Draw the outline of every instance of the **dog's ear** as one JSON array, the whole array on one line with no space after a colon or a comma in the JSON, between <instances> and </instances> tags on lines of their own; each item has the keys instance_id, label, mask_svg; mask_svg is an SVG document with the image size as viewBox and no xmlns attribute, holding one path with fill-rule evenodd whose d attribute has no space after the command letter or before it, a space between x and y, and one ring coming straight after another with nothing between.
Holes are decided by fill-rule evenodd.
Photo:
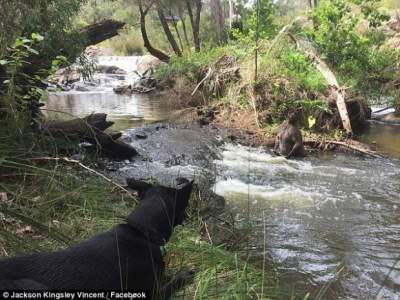
<instances>
[{"instance_id":1,"label":"dog's ear","mask_svg":"<svg viewBox=\"0 0 400 300\"><path fill-rule=\"evenodd\" d=\"M180 177L179 176L176 180L176 187L177 191L181 194L190 193L193 187L194 180L189 181L188 179Z\"/></svg>"},{"instance_id":2,"label":"dog's ear","mask_svg":"<svg viewBox=\"0 0 400 300\"><path fill-rule=\"evenodd\" d=\"M189 200L193 186L193 180L190 181L184 178L177 178L176 181L177 182L176 191L177 195L176 200L176 213L174 222L174 226L182 224L184 220L187 216L185 211L189 203Z\"/></svg>"},{"instance_id":3,"label":"dog's ear","mask_svg":"<svg viewBox=\"0 0 400 300\"><path fill-rule=\"evenodd\" d=\"M137 180L133 178L128 178L126 179L128 187L139 192L139 194L140 194L152 187L152 185L146 182L141 180Z\"/></svg>"}]
</instances>

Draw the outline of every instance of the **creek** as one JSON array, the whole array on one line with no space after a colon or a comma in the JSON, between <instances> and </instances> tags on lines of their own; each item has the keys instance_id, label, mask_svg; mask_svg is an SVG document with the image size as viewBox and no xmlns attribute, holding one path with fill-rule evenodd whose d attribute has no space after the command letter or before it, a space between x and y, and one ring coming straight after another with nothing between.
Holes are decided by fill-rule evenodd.
<instances>
[{"instance_id":1,"label":"creek","mask_svg":"<svg viewBox=\"0 0 400 300\"><path fill-rule=\"evenodd\" d=\"M95 112L106 112L115 123L115 129L124 131L123 139L139 150L140 156L129 161L111 162L108 169L116 179L128 176L153 177L166 184L175 176L197 177L208 176L213 178L210 189L224 197L239 226L250 226L251 233L244 249L259 266L265 265L277 269L284 280L300 295L311 292L314 298L320 293L323 299L400 299L400 126L371 122L369 129L362 137L363 141L376 145L379 150L390 155L384 158L376 159L351 155L328 153L297 160L289 160L273 155L268 149L247 147L230 143L223 143L221 130L193 125L174 125L170 119L171 111L160 93L117 95L111 89L122 81L134 80L134 72L138 57L99 57L100 63L104 65L116 65L129 73L123 78L114 75L96 74L94 78L98 84L83 92L74 91L50 93L46 105L48 115L53 116L58 111L80 116ZM147 134L147 139L136 139L137 131ZM151 123L170 122L163 126Z\"/></svg>"}]
</instances>

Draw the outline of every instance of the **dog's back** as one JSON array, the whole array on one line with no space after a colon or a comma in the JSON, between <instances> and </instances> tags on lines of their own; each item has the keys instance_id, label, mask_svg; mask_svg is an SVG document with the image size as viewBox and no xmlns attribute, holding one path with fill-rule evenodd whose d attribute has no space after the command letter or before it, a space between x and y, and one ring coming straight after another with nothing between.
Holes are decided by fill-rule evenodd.
<instances>
[{"instance_id":1,"label":"dog's back","mask_svg":"<svg viewBox=\"0 0 400 300\"><path fill-rule=\"evenodd\" d=\"M28 278L52 289L69 290L111 290L142 289L149 290L153 288L152 283L156 277L158 272L162 271L164 265L159 247L151 243L128 225L120 225L108 232L96 236L75 246L56 252L42 253L12 258L0 261L0 284L2 280L18 279L22 276ZM0 285L0 290L6 288Z\"/></svg>"},{"instance_id":2,"label":"dog's back","mask_svg":"<svg viewBox=\"0 0 400 300\"><path fill-rule=\"evenodd\" d=\"M143 290L154 291L164 270L164 264L160 248L170 237L173 227L181 223L190 195L192 183L187 181L178 189L162 187L154 187L144 184L138 187L139 181L131 181L132 187L139 189L141 202L138 206L128 217L128 223L118 225L110 231L100 234L67 249L55 252L34 254L25 256L11 258L0 261L0 291L12 287L19 289L41 289L45 287L50 290Z\"/></svg>"}]
</instances>

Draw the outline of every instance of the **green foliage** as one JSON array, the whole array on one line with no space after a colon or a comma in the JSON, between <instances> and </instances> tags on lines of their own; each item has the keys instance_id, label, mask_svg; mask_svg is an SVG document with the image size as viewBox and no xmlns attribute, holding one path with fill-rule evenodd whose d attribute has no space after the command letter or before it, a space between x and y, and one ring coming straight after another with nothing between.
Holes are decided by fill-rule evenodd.
<instances>
[{"instance_id":1,"label":"green foliage","mask_svg":"<svg viewBox=\"0 0 400 300\"><path fill-rule=\"evenodd\" d=\"M377 28L383 24L383 22L387 21L390 19L388 15L382 14L379 10L379 4L383 1L379 0L352 0L350 1L356 4L360 7L362 13L369 23L369 26L373 28Z\"/></svg>"},{"instance_id":2,"label":"green foliage","mask_svg":"<svg viewBox=\"0 0 400 300\"><path fill-rule=\"evenodd\" d=\"M275 33L276 29L275 21L274 20L276 8L272 0L258 0L259 10L258 16L259 22L258 28L259 32L259 38L263 39L271 37ZM251 37L254 41L256 35L257 27L257 1L255 1L252 10L252 12L249 17L245 20L244 25L247 35Z\"/></svg>"},{"instance_id":3,"label":"green foliage","mask_svg":"<svg viewBox=\"0 0 400 300\"><path fill-rule=\"evenodd\" d=\"M6 51L6 47L11 45L18 36L30 36L32 32L36 32L46 39L41 43L39 51L47 57L54 58L58 55L63 54L70 57L80 51L80 39L77 34L73 32L74 27L71 21L73 16L77 14L81 5L87 0L41 0L33 1L17 0L13 1L5 0L0 0L0 6L5 14L1 13L2 22L0 22L0 32L3 32L0 36L0 55Z\"/></svg>"},{"instance_id":4,"label":"green foliage","mask_svg":"<svg viewBox=\"0 0 400 300\"><path fill-rule=\"evenodd\" d=\"M77 61L79 67L78 67L77 71L81 74L83 79L86 80L90 80L94 74L96 70L96 63L89 57L83 53L82 54L78 56Z\"/></svg>"},{"instance_id":5,"label":"green foliage","mask_svg":"<svg viewBox=\"0 0 400 300\"><path fill-rule=\"evenodd\" d=\"M8 117L12 116L17 120L21 115L21 111L23 116L28 109L31 99L41 96L42 90L38 86L43 78L39 74L32 76L23 72L23 68L27 65L27 60L30 56L39 54L38 51L33 48L34 44L44 39L39 34L33 33L30 39L26 38L17 38L12 46L7 49L7 53L4 56L0 57L0 64L3 68L4 72L4 77L2 83L0 83L5 89L0 91L0 108L3 108ZM23 86L19 84L22 79L25 83Z\"/></svg>"},{"instance_id":6,"label":"green foliage","mask_svg":"<svg viewBox=\"0 0 400 300\"><path fill-rule=\"evenodd\" d=\"M252 7L244 11L242 20L243 24L243 32L235 28L231 30L230 34L234 40L243 45L254 45L257 33L257 4L255 0ZM258 37L261 39L268 39L273 36L276 32L277 28L275 14L276 10L276 6L272 0L259 0L259 12Z\"/></svg>"},{"instance_id":7,"label":"green foliage","mask_svg":"<svg viewBox=\"0 0 400 300\"><path fill-rule=\"evenodd\" d=\"M316 112L321 111L331 113L330 109L326 101L321 100L317 99L315 100L307 99L303 99L299 101L296 102L302 107L304 118L305 116L305 121L307 124L308 129L312 129L316 122L316 120L314 116Z\"/></svg>"},{"instance_id":8,"label":"green foliage","mask_svg":"<svg viewBox=\"0 0 400 300\"><path fill-rule=\"evenodd\" d=\"M323 56L322 58L342 73L350 73L355 72L360 73L362 68L368 62L368 58L369 43L368 39L361 37L355 32L355 28L359 20L352 12L351 6L344 0L322 0L316 9L312 13L311 17L313 22L314 29L308 32L313 41L316 43L320 52Z\"/></svg>"},{"instance_id":9,"label":"green foliage","mask_svg":"<svg viewBox=\"0 0 400 300\"><path fill-rule=\"evenodd\" d=\"M246 53L243 49L232 46L226 46L224 47L218 47L211 49L207 51L202 51L198 53L187 53L181 57L172 57L168 65L163 66L157 70L156 77L160 79L163 78L171 78L177 75L182 75L195 82L200 78L197 78L201 75L205 68L216 61L217 59L226 54L228 55L232 55L238 58L244 57Z\"/></svg>"},{"instance_id":10,"label":"green foliage","mask_svg":"<svg viewBox=\"0 0 400 300\"><path fill-rule=\"evenodd\" d=\"M284 49L278 57L285 68L283 72L297 82L299 88L303 90L312 91L316 93L323 93L326 89L326 84L325 80L321 74L315 69L307 59L304 54L292 48L288 47Z\"/></svg>"},{"instance_id":11,"label":"green foliage","mask_svg":"<svg viewBox=\"0 0 400 300\"><path fill-rule=\"evenodd\" d=\"M58 56L52 62L50 70L40 69L34 74L27 73L25 69L29 64L29 59L33 56L39 55L39 53L35 48L44 41L44 37L37 33L32 33L30 38L17 38L12 46L8 47L7 51L4 56L0 56L0 65L4 74L0 86L4 86L0 93L0 109L3 109L6 116L15 120L10 124L18 124L23 127L27 125L31 121L32 113L35 110L33 105L37 100L41 99L44 93L45 80L50 74L54 74L60 67L64 66L67 62L66 58L62 56Z\"/></svg>"},{"instance_id":12,"label":"green foliage","mask_svg":"<svg viewBox=\"0 0 400 300\"><path fill-rule=\"evenodd\" d=\"M379 90L382 83L386 82L394 76L393 67L396 63L395 59L396 55L396 51L387 49L382 46L385 41L385 37L381 31L376 28L389 18L378 10L379 0L365 0L367 1L355 0L349 1L343 0L322 0L310 15L313 22L313 28L307 31L309 38L314 41L323 60L327 62L338 75L341 83L359 90L365 93L373 93ZM362 19L368 20L369 27L365 32L361 33L357 32L356 27Z\"/></svg>"}]
</instances>

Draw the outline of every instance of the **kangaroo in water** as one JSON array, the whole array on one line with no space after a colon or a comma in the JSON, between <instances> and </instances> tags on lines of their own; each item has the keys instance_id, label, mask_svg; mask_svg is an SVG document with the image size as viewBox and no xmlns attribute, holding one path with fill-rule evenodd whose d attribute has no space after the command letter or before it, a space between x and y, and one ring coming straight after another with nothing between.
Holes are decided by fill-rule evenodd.
<instances>
[{"instance_id":1,"label":"kangaroo in water","mask_svg":"<svg viewBox=\"0 0 400 300\"><path fill-rule=\"evenodd\" d=\"M292 112L288 114L288 119L279 127L277 136L276 136L274 148L273 152L286 158L297 156L303 157L307 155L303 145L303 141L301 132L297 126L298 118L298 113Z\"/></svg>"}]
</instances>

